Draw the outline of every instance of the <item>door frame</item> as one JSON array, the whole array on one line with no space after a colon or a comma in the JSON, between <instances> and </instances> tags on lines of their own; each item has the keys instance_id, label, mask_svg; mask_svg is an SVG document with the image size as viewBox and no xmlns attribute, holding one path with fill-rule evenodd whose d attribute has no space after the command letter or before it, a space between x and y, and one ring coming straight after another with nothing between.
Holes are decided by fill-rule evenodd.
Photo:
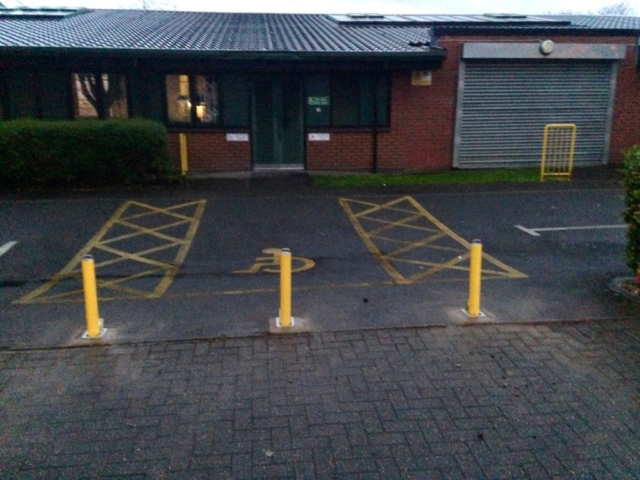
<instances>
[{"instance_id":1,"label":"door frame","mask_svg":"<svg viewBox=\"0 0 640 480\"><path fill-rule=\"evenodd\" d=\"M304 117L304 102L303 82L301 76L297 74L272 74L252 77L252 102L251 106L252 118L251 122L252 136L252 164L253 170L306 170L306 151ZM301 159L300 163L288 164L282 163L283 157L283 147L284 143L283 136L285 125L284 110L284 95L290 92L283 92L283 85L288 79L297 81L299 102L298 116L297 120L300 124L299 146L301 154ZM273 128L273 143L275 163L261 163L257 161L256 156L257 150L256 146L258 129L257 116L257 97L260 93L256 88L259 81L271 81L272 109L271 119Z\"/></svg>"}]
</instances>

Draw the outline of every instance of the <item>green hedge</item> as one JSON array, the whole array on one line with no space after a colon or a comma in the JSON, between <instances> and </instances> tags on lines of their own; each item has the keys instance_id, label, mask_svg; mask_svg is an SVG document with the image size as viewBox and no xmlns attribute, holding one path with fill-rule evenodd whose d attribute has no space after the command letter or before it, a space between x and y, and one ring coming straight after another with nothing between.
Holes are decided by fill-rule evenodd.
<instances>
[{"instance_id":1,"label":"green hedge","mask_svg":"<svg viewBox=\"0 0 640 480\"><path fill-rule=\"evenodd\" d=\"M627 237L626 258L627 264L636 274L640 273L640 165L640 146L636 145L627 151L625 158L623 184L625 188L625 209L623 217L625 221L629 226L627 233Z\"/></svg>"},{"instance_id":2,"label":"green hedge","mask_svg":"<svg viewBox=\"0 0 640 480\"><path fill-rule=\"evenodd\" d=\"M95 186L165 181L174 178L175 174L169 154L166 131L163 125L148 120L132 119L128 120L84 121L56 121L22 120L0 122L0 185L11 187L50 186Z\"/></svg>"}]
</instances>

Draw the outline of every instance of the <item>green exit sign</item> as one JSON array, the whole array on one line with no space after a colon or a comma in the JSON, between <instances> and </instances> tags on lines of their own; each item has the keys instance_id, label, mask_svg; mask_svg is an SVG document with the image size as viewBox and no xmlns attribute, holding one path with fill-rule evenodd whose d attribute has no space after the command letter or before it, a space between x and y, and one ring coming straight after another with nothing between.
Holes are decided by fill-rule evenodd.
<instances>
[{"instance_id":1,"label":"green exit sign","mask_svg":"<svg viewBox=\"0 0 640 480\"><path fill-rule=\"evenodd\" d=\"M327 96L321 96L317 97L308 97L308 105L313 106L328 106L330 103L330 98Z\"/></svg>"}]
</instances>

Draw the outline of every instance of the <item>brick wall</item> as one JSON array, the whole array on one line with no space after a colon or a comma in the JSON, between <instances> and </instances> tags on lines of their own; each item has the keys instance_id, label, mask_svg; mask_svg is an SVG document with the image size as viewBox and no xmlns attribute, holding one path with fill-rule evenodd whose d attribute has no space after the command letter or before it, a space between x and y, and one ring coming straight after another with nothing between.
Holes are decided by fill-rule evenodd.
<instances>
[{"instance_id":1,"label":"brick wall","mask_svg":"<svg viewBox=\"0 0 640 480\"><path fill-rule=\"evenodd\" d=\"M189 172L210 172L243 171L251 170L251 142L227 141L225 132L186 132L188 150ZM169 147L176 166L180 168L180 148L178 132L170 132L169 137Z\"/></svg>"},{"instance_id":2,"label":"brick wall","mask_svg":"<svg viewBox=\"0 0 640 480\"><path fill-rule=\"evenodd\" d=\"M411 86L411 72L396 73L392 79L391 131L379 134L378 165L380 171L415 171L438 170L450 168L452 160L457 80L457 66L449 59L442 69L432 71L432 86Z\"/></svg>"},{"instance_id":3,"label":"brick wall","mask_svg":"<svg viewBox=\"0 0 640 480\"><path fill-rule=\"evenodd\" d=\"M640 143L640 75L636 68L636 45L627 45L627 57L619 66L610 144L610 164L621 164L624 159L624 152L632 146Z\"/></svg>"},{"instance_id":4,"label":"brick wall","mask_svg":"<svg viewBox=\"0 0 640 480\"><path fill-rule=\"evenodd\" d=\"M373 163L373 137L371 132L353 132L327 129L325 130L317 130L317 132L330 133L330 141L310 141L307 134L306 145L306 166L307 170L326 171L348 171L352 172L363 171L371 171Z\"/></svg>"}]
</instances>

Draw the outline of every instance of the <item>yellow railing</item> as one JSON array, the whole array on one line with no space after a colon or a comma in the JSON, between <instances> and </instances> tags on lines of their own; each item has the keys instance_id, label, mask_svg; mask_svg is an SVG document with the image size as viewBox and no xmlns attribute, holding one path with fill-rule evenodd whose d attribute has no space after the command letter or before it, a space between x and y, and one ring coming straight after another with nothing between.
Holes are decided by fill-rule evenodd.
<instances>
[{"instance_id":1,"label":"yellow railing","mask_svg":"<svg viewBox=\"0 0 640 480\"><path fill-rule=\"evenodd\" d=\"M543 182L546 176L566 177L571 178L573 166L573 161L577 129L575 124L547 124L544 129L544 135L540 176L540 180Z\"/></svg>"}]
</instances>

